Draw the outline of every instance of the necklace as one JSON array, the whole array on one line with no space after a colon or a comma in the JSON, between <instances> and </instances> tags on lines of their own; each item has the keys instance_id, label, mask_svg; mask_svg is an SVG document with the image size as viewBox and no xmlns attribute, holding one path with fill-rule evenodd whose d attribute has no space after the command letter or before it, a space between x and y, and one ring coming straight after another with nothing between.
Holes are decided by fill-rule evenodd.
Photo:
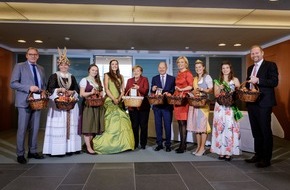
<instances>
[{"instance_id":1,"label":"necklace","mask_svg":"<svg viewBox=\"0 0 290 190\"><path fill-rule=\"evenodd\" d=\"M58 85L61 87L66 89L67 90L69 89L72 83L71 74L69 73L62 73L58 71L57 73L56 71L57 77Z\"/></svg>"}]
</instances>

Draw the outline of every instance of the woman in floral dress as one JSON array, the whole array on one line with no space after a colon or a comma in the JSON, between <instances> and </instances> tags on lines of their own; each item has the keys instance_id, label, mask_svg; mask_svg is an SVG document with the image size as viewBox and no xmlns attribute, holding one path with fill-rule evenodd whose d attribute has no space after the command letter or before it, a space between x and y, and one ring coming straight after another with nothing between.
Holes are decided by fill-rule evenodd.
<instances>
[{"instance_id":1,"label":"woman in floral dress","mask_svg":"<svg viewBox=\"0 0 290 190\"><path fill-rule=\"evenodd\" d=\"M216 101L214 111L213 125L212 138L211 152L219 155L219 159L229 161L232 159L231 155L239 155L240 153L239 145L240 135L240 126L239 122L235 119L235 115L237 108L230 106L219 105ZM221 66L221 70L219 82L215 80L214 91L215 96L218 97L220 94L222 89L230 89L230 91L234 91L237 88L239 88L240 84L239 80L234 76L231 65L229 61L224 61Z\"/></svg>"}]
</instances>

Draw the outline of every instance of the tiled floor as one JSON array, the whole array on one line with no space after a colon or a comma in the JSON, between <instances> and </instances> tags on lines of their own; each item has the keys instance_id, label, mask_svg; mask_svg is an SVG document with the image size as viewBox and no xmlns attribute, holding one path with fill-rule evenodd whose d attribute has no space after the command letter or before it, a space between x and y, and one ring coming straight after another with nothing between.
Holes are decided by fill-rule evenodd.
<instances>
[{"instance_id":1,"label":"tiled floor","mask_svg":"<svg viewBox=\"0 0 290 190\"><path fill-rule=\"evenodd\" d=\"M266 168L258 169L252 164L248 164L243 161L243 157L238 157L229 162L217 160L214 154L209 153L200 160L176 161L171 161L163 162L159 160L156 162L125 162L123 161L111 163L102 163L98 162L84 163L73 162L69 163L54 163L46 157L46 163L35 163L31 162L26 165L21 165L13 162L0 164L0 189L10 190L14 189L25 190L67 190L91 189L110 190L142 190L150 189L163 190L196 189L204 190L208 189L227 190L237 190L241 189L246 190L250 189L255 190L275 189L282 190L290 189L290 142L282 139L275 138L275 143L272 166ZM166 155L165 151L161 152L154 152L152 147L148 146L145 153L148 154L161 154ZM134 156L141 153L132 154L122 153L114 156L130 155ZM1 133L0 137L2 141L5 135L8 140L10 135ZM189 151L181 156L193 158ZM175 156L175 152L171 152L169 156ZM0 152L3 153L3 149L1 144ZM77 155L71 157L77 157Z\"/></svg>"}]
</instances>

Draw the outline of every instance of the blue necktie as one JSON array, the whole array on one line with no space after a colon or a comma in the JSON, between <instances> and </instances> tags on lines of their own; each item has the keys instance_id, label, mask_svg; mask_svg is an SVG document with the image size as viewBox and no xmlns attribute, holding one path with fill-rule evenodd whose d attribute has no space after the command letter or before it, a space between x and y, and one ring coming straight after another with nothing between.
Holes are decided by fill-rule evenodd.
<instances>
[{"instance_id":1,"label":"blue necktie","mask_svg":"<svg viewBox=\"0 0 290 190\"><path fill-rule=\"evenodd\" d=\"M34 64L32 64L33 68L32 66L33 70L34 78L35 86L39 86L37 74L36 69L36 65Z\"/></svg>"}]
</instances>

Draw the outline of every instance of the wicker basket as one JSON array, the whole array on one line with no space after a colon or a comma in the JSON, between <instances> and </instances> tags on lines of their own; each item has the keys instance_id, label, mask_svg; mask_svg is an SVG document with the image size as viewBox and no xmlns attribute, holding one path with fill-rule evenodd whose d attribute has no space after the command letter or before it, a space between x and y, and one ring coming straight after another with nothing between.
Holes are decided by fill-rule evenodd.
<instances>
[{"instance_id":1,"label":"wicker basket","mask_svg":"<svg viewBox=\"0 0 290 190\"><path fill-rule=\"evenodd\" d=\"M223 91L216 99L218 104L228 107L233 105L235 100L234 99L234 92L225 92Z\"/></svg>"},{"instance_id":2,"label":"wicker basket","mask_svg":"<svg viewBox=\"0 0 290 190\"><path fill-rule=\"evenodd\" d=\"M105 100L103 97L94 95L92 96L91 96L87 98L86 97L85 103L87 106L92 107L98 107L103 105L104 104L104 100Z\"/></svg>"},{"instance_id":3,"label":"wicker basket","mask_svg":"<svg viewBox=\"0 0 290 190\"><path fill-rule=\"evenodd\" d=\"M125 107L140 107L144 98L145 97L139 96L127 96L129 92L132 89L130 88L122 98L124 102ZM139 91L138 94L139 95L140 95Z\"/></svg>"},{"instance_id":4,"label":"wicker basket","mask_svg":"<svg viewBox=\"0 0 290 190\"><path fill-rule=\"evenodd\" d=\"M206 104L207 100L207 96L196 96L194 97L187 97L188 103L190 106L199 107L204 107Z\"/></svg>"},{"instance_id":5,"label":"wicker basket","mask_svg":"<svg viewBox=\"0 0 290 190\"><path fill-rule=\"evenodd\" d=\"M61 110L65 110L68 111L74 108L75 104L76 104L77 100L71 97L70 96L70 100L68 101L60 101L59 98L56 98L54 101L56 105L57 108Z\"/></svg>"},{"instance_id":6,"label":"wicker basket","mask_svg":"<svg viewBox=\"0 0 290 190\"><path fill-rule=\"evenodd\" d=\"M49 99L47 96L45 91L42 91L40 95L40 99L35 99L33 98L33 94L31 91L30 93L27 100L31 109L34 110L39 110L47 108Z\"/></svg>"},{"instance_id":7,"label":"wicker basket","mask_svg":"<svg viewBox=\"0 0 290 190\"><path fill-rule=\"evenodd\" d=\"M163 95L159 95L157 96L148 96L147 98L150 104L153 105L160 105L164 104L164 96Z\"/></svg>"},{"instance_id":8,"label":"wicker basket","mask_svg":"<svg viewBox=\"0 0 290 190\"><path fill-rule=\"evenodd\" d=\"M175 105L185 105L187 103L187 99L186 98L182 96L182 94L177 96L176 95L168 96L166 96L166 97L168 104Z\"/></svg>"},{"instance_id":9,"label":"wicker basket","mask_svg":"<svg viewBox=\"0 0 290 190\"><path fill-rule=\"evenodd\" d=\"M242 83L238 91L238 96L241 101L246 102L255 102L259 96L260 95L260 91L257 85L255 84L251 84L255 89L255 91L252 91L247 88L246 87L246 83L250 83L247 81L246 81Z\"/></svg>"}]
</instances>

